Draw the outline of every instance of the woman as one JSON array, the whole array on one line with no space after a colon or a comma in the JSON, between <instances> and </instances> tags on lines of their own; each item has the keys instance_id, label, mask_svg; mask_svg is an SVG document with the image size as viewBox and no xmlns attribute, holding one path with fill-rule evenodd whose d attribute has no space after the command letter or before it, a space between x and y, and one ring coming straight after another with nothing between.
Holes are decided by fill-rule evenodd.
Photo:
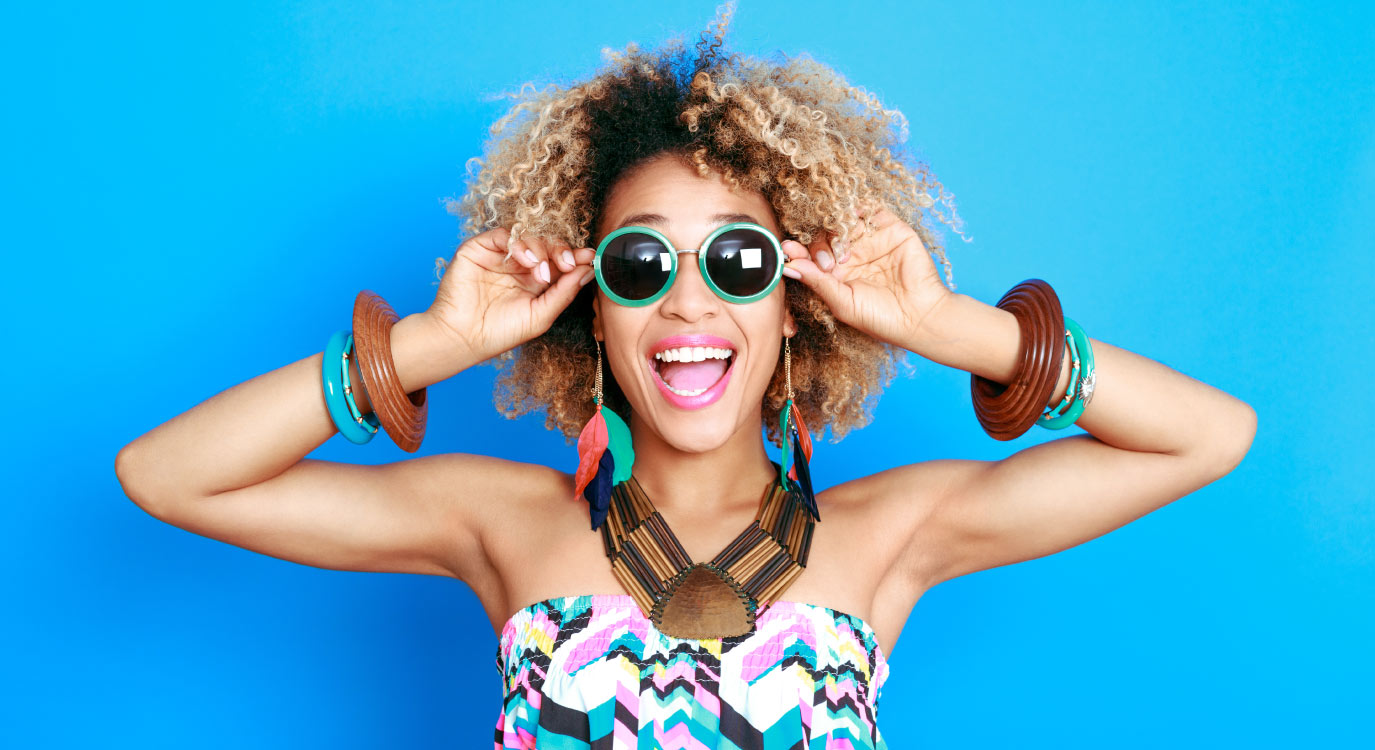
<instances>
[{"instance_id":1,"label":"woman","mask_svg":"<svg viewBox=\"0 0 1375 750\"><path fill-rule=\"evenodd\" d=\"M338 333L326 351L237 385L149 432L119 452L116 469L129 496L152 515L191 531L288 560L326 568L454 576L473 588L497 632L506 693L495 736L497 747L658 747L692 736L709 747L886 746L876 723L878 698L897 635L919 597L935 584L968 573L1050 554L1095 538L1226 475L1247 453L1256 417L1245 403L1149 359L1081 335L1043 283L1022 285L1022 304L988 305L946 287L931 256L950 268L925 215L953 223L947 195L929 174L899 157L902 117L809 59L773 65L722 53L725 17L691 54L677 43L651 54L632 46L589 81L531 95L499 123L485 166L456 208L472 234L453 254L431 308L394 321L378 298L360 294L351 343ZM862 424L903 350L972 373L980 424L1002 440L1068 417L1086 432L1024 449L1001 461L940 460L896 467L815 492L809 485L810 430L840 435ZM412 452L423 434L423 388L491 358L505 359L500 404L510 416L543 408L550 426L579 441L579 469L467 455L432 455L380 466L338 464L304 458L338 430L363 443L379 428ZM1036 397L1030 411L989 409L1013 393ZM759 426L781 447L776 462Z\"/></svg>"}]
</instances>

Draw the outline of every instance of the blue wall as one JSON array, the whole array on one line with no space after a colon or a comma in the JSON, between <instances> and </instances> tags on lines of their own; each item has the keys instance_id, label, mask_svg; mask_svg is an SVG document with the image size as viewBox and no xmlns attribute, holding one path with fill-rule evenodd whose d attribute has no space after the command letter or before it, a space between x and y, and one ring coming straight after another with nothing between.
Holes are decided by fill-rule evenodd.
<instances>
[{"instance_id":1,"label":"blue wall","mask_svg":"<svg viewBox=\"0 0 1375 750\"><path fill-rule=\"evenodd\" d=\"M347 321L357 289L377 289L404 315L429 305L434 257L451 255L459 230L441 203L463 189L463 167L502 108L489 96L528 81L571 80L597 69L600 49L698 32L713 15L713 2L672 3L641 24L643 3L454 6L440 3L245 3L7 8L3 36L3 243L10 304L5 522L0 524L1 745L9 747L487 747L500 702L494 636L470 590L451 579L329 571L288 563L175 529L143 513L120 492L112 467L119 446L219 391L315 352ZM1259 411L1259 433L1247 460L1228 477L1127 527L1062 554L948 581L918 603L895 651L879 718L892 747L1353 747L1372 738L1375 607L1369 382L1375 272L1375 17L1348 4L1049 4L903 3L838 13L824 3L744 1L733 24L734 45L752 54L809 52L909 115L912 142L956 196L973 242L948 241L958 290L988 302L1025 277L1048 278L1086 331L1237 395ZM997 458L1059 435L1038 429L1009 444L986 438L971 412L967 374L913 357L914 371L891 386L871 428L819 448L814 472L823 486L904 462L940 457ZM506 422L490 406L491 369L479 368L432 387L427 452L472 451L572 467L573 451L534 418ZM376 464L408 457L383 438L359 449L336 436L314 457Z\"/></svg>"}]
</instances>

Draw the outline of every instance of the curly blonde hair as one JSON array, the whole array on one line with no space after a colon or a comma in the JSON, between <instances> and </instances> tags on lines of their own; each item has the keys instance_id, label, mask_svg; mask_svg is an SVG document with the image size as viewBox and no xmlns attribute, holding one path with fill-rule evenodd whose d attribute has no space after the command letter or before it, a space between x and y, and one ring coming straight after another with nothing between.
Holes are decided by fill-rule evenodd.
<instances>
[{"instance_id":1,"label":"curly blonde hair","mask_svg":"<svg viewBox=\"0 0 1375 750\"><path fill-rule=\"evenodd\" d=\"M725 33L733 8L724 6L690 52L677 37L656 51L643 51L632 41L622 53L604 48L605 67L591 79L563 87L552 84L540 92L527 82L514 97L518 102L492 126L484 157L467 162L481 167L460 200L449 200L449 212L465 219L463 231L474 234L504 225L512 234L561 239L573 247L592 246L602 207L616 181L660 155L675 155L705 177L716 171L735 190L757 191L769 201L785 234L807 244L829 232L843 244L866 229L854 210L880 202L913 227L944 268L949 289L955 289L950 265L926 213L960 232L951 194L905 151L907 119L830 68L804 55L770 63L723 50ZM800 283L786 282L785 301L799 330L791 340L794 401L817 436L830 426L834 440L867 423L879 395L892 378L902 352L837 320L819 297ZM510 419L543 408L547 425L573 440L591 415L595 359L591 301L598 287L587 285L544 334L497 358L496 405ZM778 442L778 417L786 397L781 361L762 399L763 420L770 440ZM604 377L605 404L629 420L629 405L613 377Z\"/></svg>"}]
</instances>

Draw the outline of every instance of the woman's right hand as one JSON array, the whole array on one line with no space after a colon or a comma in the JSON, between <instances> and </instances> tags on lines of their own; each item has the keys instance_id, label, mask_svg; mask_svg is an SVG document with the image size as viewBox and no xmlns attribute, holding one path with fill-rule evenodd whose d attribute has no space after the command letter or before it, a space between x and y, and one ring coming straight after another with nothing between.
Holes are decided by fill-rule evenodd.
<instances>
[{"instance_id":1,"label":"woman's right hand","mask_svg":"<svg viewBox=\"0 0 1375 750\"><path fill-rule=\"evenodd\" d=\"M562 241L528 236L512 241L509 229L501 227L476 235L461 244L441 277L440 287L427 315L469 348L476 361L483 361L545 333L584 285L593 279L592 261L596 251L591 248L572 249Z\"/></svg>"}]
</instances>

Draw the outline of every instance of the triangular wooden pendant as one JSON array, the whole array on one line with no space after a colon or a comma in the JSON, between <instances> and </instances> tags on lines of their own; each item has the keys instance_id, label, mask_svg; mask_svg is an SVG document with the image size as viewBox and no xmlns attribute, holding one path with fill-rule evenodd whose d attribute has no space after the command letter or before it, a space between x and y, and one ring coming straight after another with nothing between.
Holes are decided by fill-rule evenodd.
<instances>
[{"instance_id":1,"label":"triangular wooden pendant","mask_svg":"<svg viewBox=\"0 0 1375 750\"><path fill-rule=\"evenodd\" d=\"M754 622L748 597L734 586L716 569L708 564L696 563L671 580L659 606L655 608L655 625L662 633L676 638L695 639L727 637L746 634L754 628Z\"/></svg>"},{"instance_id":2,"label":"triangular wooden pendant","mask_svg":"<svg viewBox=\"0 0 1375 750\"><path fill-rule=\"evenodd\" d=\"M634 477L613 486L605 522L600 525L604 547L614 573L652 624L663 634L680 639L699 640L744 636L753 631L759 616L783 593L806 567L816 517L792 489L781 465L773 464L778 476L763 493L755 519L708 562L694 563Z\"/></svg>"}]
</instances>

